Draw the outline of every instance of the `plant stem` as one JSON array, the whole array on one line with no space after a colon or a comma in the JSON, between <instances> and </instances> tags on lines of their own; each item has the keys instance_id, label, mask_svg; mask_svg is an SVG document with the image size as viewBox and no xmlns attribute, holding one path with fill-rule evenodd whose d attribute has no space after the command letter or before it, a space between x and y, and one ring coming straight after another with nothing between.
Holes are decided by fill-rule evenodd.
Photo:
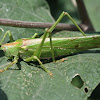
<instances>
[{"instance_id":1,"label":"plant stem","mask_svg":"<svg viewBox=\"0 0 100 100\"><path fill-rule=\"evenodd\" d=\"M24 21L16 20L4 19L0 18L0 25L7 26L15 27L26 28L37 28L42 29L49 28L55 23L48 23L42 22L38 22ZM65 30L74 31L78 31L78 30L75 25L71 24L64 24L60 23L56 26L55 30L60 30L58 31ZM86 29L84 28L88 26L84 24L80 24L79 26L80 26L82 30Z\"/></svg>"}]
</instances>

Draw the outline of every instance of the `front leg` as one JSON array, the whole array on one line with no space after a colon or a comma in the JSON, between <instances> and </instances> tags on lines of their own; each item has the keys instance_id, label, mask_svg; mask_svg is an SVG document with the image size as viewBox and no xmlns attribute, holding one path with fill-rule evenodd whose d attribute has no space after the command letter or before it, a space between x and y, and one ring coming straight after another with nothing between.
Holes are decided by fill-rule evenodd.
<instances>
[{"instance_id":1,"label":"front leg","mask_svg":"<svg viewBox=\"0 0 100 100\"><path fill-rule=\"evenodd\" d=\"M2 72L6 70L14 64L18 62L18 57L15 57L13 62L12 62L5 68L0 70L0 72Z\"/></svg>"},{"instance_id":2,"label":"front leg","mask_svg":"<svg viewBox=\"0 0 100 100\"><path fill-rule=\"evenodd\" d=\"M13 39L13 37L10 31L7 31L4 35L0 43L0 46L6 37L8 33L10 41L11 42L15 41Z\"/></svg>"}]
</instances>

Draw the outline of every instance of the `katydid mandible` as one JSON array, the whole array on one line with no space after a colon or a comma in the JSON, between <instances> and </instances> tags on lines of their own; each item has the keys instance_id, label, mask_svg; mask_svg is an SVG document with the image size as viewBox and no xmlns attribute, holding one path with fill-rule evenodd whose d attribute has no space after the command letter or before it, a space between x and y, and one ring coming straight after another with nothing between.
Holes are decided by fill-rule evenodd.
<instances>
[{"instance_id":1,"label":"katydid mandible","mask_svg":"<svg viewBox=\"0 0 100 100\"><path fill-rule=\"evenodd\" d=\"M13 38L10 31L7 31L1 41L0 44L1 45L5 38L8 33L11 43L7 43L1 46L1 48L4 52L5 54L8 58L14 60L5 68L0 70L0 72L2 72L6 70L14 64L18 62L19 57L23 59L23 60L27 62L32 61L38 61L42 68L48 73L52 76L53 74L44 66L40 60L41 59L52 58L54 62L55 61L55 57L59 56L63 56L68 55L72 53L75 53L84 50L93 48L100 47L100 35L90 36L86 36L84 32L81 29L75 22L70 15L66 12L62 12L62 13L54 24L50 29L46 29L42 37L40 38L35 38L37 34L33 34L35 35L31 38L25 38L19 39L15 41L13 41ZM65 15L67 15L76 26L83 35L83 37L79 37L63 38L51 38L51 33L55 28L56 26ZM49 34L49 38L45 38L48 36Z\"/></svg>"}]
</instances>

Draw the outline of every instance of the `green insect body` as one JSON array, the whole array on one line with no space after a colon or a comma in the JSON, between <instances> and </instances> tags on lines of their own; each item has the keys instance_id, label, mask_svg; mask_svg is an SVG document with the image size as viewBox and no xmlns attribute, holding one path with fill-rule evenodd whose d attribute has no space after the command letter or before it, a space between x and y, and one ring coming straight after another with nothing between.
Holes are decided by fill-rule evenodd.
<instances>
[{"instance_id":1,"label":"green insect body","mask_svg":"<svg viewBox=\"0 0 100 100\"><path fill-rule=\"evenodd\" d=\"M65 38L52 38L53 46L54 56L57 57L61 56L65 56L78 52L89 49L94 48L96 48L100 47L100 35L96 35L94 36L77 37ZM50 52L51 52L50 47L51 46L47 46L50 44L49 41L45 42L42 48L41 56L40 57L44 59L47 58L45 59L50 58L52 57L52 56ZM45 39L48 40L49 40L50 39ZM34 47L36 47L35 44Z\"/></svg>"},{"instance_id":2,"label":"green insect body","mask_svg":"<svg viewBox=\"0 0 100 100\"><path fill-rule=\"evenodd\" d=\"M1 46L1 48L5 53L5 54L9 59L13 59L14 58L13 62L7 66L7 67L2 70L0 70L0 72L4 72L3 71L8 69L9 67L15 63L17 63L20 56L24 61L28 62L31 61L38 61L40 65L41 65L43 69L51 75L52 75L52 73L46 69L42 63L39 59L45 59L52 58L54 62L55 61L55 57L62 56L70 55L70 54L82 51L87 49L96 48L100 47L100 35L88 36L79 37L63 38L53 38L51 39L50 33L51 33L62 18L66 15L68 15L68 16L76 26L79 30L80 31L81 31L84 36L85 34L73 20L69 14L65 12L63 12L58 19L50 29L46 30L42 37L43 38L27 38L19 39L13 42L9 43L7 43ZM2 44L2 42L6 36L8 33L12 42L13 40L11 33L8 30L5 35L1 41ZM46 37L49 33L50 38L46 38Z\"/></svg>"},{"instance_id":3,"label":"green insect body","mask_svg":"<svg viewBox=\"0 0 100 100\"><path fill-rule=\"evenodd\" d=\"M100 35L96 35L94 36L89 36L81 37L61 38L52 38L53 46L54 55L55 57L62 56L66 56L71 54L74 53L89 49L93 48L97 48L100 47ZM42 39L28 39L30 40L23 41L22 45L19 47L18 48L20 49L17 49L19 54L22 59L25 59L29 57L35 52L37 47L38 47L40 41L41 44ZM47 59L52 58L51 51L50 42L49 38L46 38L42 48L40 59ZM37 40L38 42L38 43L36 42Z\"/></svg>"}]
</instances>

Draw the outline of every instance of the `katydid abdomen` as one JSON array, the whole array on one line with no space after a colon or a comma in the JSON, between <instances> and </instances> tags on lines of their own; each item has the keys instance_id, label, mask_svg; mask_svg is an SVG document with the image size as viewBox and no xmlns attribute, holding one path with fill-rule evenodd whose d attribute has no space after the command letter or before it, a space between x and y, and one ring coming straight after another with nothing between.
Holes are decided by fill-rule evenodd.
<instances>
[{"instance_id":1,"label":"katydid abdomen","mask_svg":"<svg viewBox=\"0 0 100 100\"><path fill-rule=\"evenodd\" d=\"M52 38L52 39L54 54L55 57L61 56L65 56L78 52L89 49L93 48L97 48L100 47L100 35L96 35L92 36L87 36L79 37L63 38ZM32 56L32 55L42 40L43 39L29 39L31 40L27 40L23 41L23 44L25 45L22 45L19 51L20 55L20 58L21 56L24 60L25 59L31 56ZM41 54L40 59L47 59L52 57L51 52L50 41L49 43L50 39L48 38L46 38L42 48L42 50Z\"/></svg>"}]
</instances>

